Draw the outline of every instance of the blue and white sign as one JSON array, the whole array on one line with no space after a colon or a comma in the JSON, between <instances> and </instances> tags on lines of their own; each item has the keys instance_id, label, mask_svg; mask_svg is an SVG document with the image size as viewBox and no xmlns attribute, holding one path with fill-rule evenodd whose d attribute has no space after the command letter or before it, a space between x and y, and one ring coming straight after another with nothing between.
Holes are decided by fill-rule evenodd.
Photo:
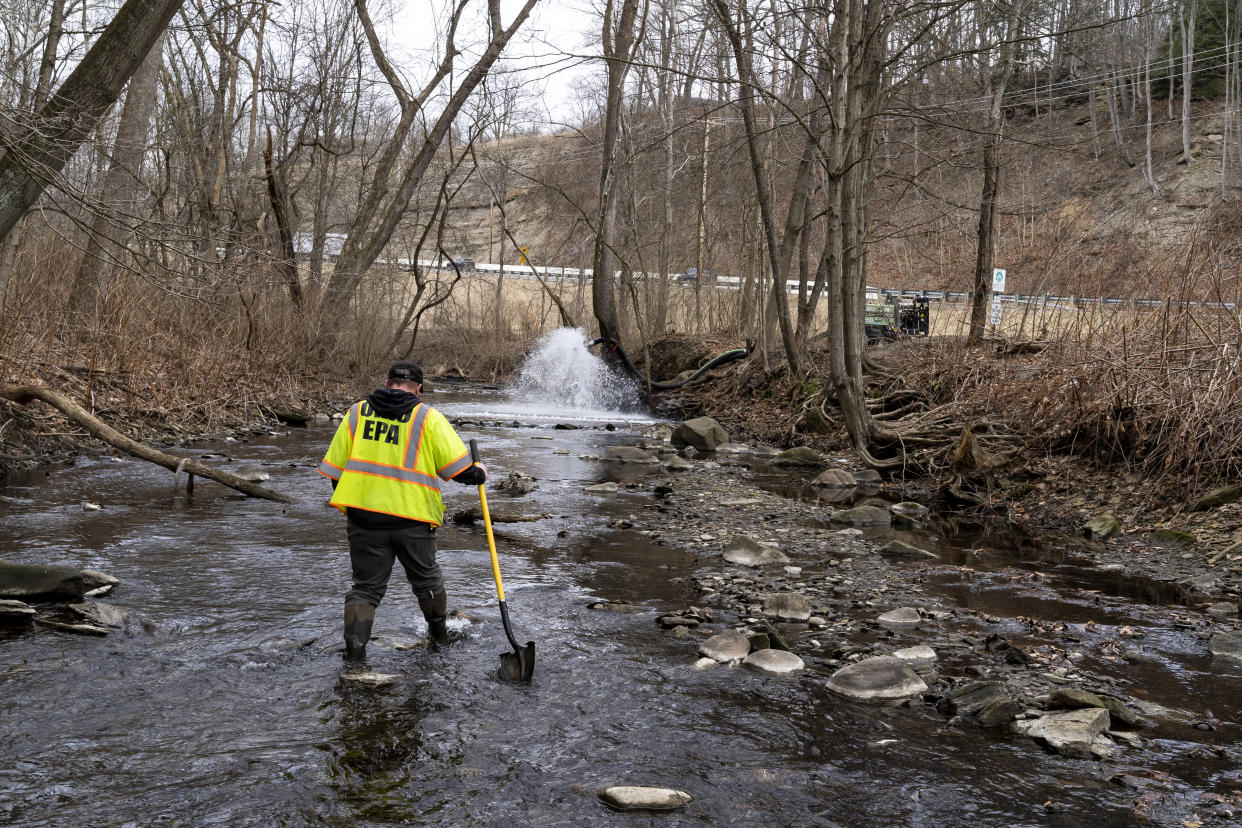
<instances>
[{"instance_id":1,"label":"blue and white sign","mask_svg":"<svg viewBox=\"0 0 1242 828\"><path fill-rule=\"evenodd\" d=\"M1005 292L1006 282L1006 269L995 268L993 271L992 284L992 291L995 293L1001 293Z\"/></svg>"}]
</instances>

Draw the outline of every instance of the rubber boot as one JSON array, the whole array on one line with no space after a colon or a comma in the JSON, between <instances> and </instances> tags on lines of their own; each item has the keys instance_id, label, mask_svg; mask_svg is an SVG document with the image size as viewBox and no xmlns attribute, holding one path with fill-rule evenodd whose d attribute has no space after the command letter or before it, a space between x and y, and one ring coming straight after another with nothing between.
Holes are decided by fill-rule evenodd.
<instances>
[{"instance_id":1,"label":"rubber boot","mask_svg":"<svg viewBox=\"0 0 1242 828\"><path fill-rule=\"evenodd\" d=\"M366 654L366 646L369 641L375 614L375 607L368 604L350 604L345 606L344 613L345 660L354 664L365 660Z\"/></svg>"},{"instance_id":2,"label":"rubber boot","mask_svg":"<svg viewBox=\"0 0 1242 828\"><path fill-rule=\"evenodd\" d=\"M447 594L444 589L439 592L418 598L420 608L428 625L428 636L434 648L447 646L457 640L458 636L450 634L447 628Z\"/></svg>"}]
</instances>

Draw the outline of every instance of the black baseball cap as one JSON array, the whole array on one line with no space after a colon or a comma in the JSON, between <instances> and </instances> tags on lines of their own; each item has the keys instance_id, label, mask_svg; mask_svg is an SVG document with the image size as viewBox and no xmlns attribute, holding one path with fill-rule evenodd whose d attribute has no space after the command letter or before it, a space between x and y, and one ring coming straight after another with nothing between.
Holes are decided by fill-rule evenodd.
<instances>
[{"instance_id":1,"label":"black baseball cap","mask_svg":"<svg viewBox=\"0 0 1242 828\"><path fill-rule=\"evenodd\" d=\"M423 372L420 366L413 362L409 361L398 361L390 367L387 377L389 381L396 380L421 384L423 380Z\"/></svg>"}]
</instances>

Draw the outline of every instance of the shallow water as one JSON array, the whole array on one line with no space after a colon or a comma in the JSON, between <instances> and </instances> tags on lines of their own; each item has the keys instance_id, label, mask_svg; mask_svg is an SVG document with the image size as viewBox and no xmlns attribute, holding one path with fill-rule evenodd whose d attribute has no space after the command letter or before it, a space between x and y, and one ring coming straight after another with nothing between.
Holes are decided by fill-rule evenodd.
<instances>
[{"instance_id":1,"label":"shallow water","mask_svg":"<svg viewBox=\"0 0 1242 828\"><path fill-rule=\"evenodd\" d=\"M693 647L655 626L654 616L693 604L693 557L607 525L652 503L642 492L601 500L581 490L607 477L605 466L576 457L636 437L619 414L524 410L530 403L459 391L430 397L448 415L481 423L518 419L525 427L462 426L463 438L477 437L494 479L516 469L539 478L539 489L517 501L489 494L493 509L552 515L540 522L499 525L502 572L517 637L538 642L535 682L529 687L501 684L493 674L504 642L482 529L447 525L439 538L451 605L481 620L462 626L469 637L446 652L370 648L370 666L402 677L391 689L367 690L340 683L340 601L349 584L343 518L325 505L330 487L314 470L332 432L326 426L193 449L266 465L270 487L299 498L292 507L242 498L202 480L192 498L173 492L171 474L136 460L86 459L2 487L0 558L99 569L122 579L107 601L129 610L137 623L102 640L42 628L0 635L0 821L21 825L447 825L726 824L781 825L1130 825L1133 792L1106 782L1118 770L1157 767L1179 777L1161 808L1172 814L1203 790L1242 785L1235 762L1199 755L1205 745L1237 746L1237 675L1208 661L1189 632L1170 627L1171 608L1153 608L1137 597L1074 594L1072 569L1059 570L1013 613L989 592L1017 590L1001 573L1022 563L1019 555L999 549L977 583L942 572L930 589L945 597L1012 619L1014 635L1030 632L1015 616L1097 606L1108 617L1085 635L1105 635L1119 623L1141 626L1152 662L1111 668L1140 681L1154 702L1213 713L1216 731L1162 725L1155 750L1109 765L1046 756L1033 742L948 725L926 705L887 709L851 704L823 689L829 668L815 660L796 678L778 679L731 667L695 672ZM594 797L609 784L661 784L689 791L697 801L673 817L612 813ZM425 632L416 603L397 574L376 619L376 636L418 638ZM633 601L646 612L629 615L588 610L597 598ZM477 502L472 487L446 488L450 511ZM82 511L84 499L102 503L103 512ZM555 422L577 422L579 430L553 430ZM1049 814L1047 800L1069 809Z\"/></svg>"}]
</instances>

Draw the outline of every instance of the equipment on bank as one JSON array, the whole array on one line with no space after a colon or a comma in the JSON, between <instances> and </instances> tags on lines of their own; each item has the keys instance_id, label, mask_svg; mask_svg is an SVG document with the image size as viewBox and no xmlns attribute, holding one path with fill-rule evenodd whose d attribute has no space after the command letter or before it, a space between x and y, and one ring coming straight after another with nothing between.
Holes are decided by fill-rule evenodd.
<instances>
[{"instance_id":1,"label":"equipment on bank","mask_svg":"<svg viewBox=\"0 0 1242 828\"><path fill-rule=\"evenodd\" d=\"M504 630L514 652L500 654L500 665L497 675L503 680L530 683L533 673L535 656L533 640L523 646L519 646L511 628L486 497L484 484L478 486L483 518ZM471 458L474 463L478 463L479 457L476 439L471 439L469 443Z\"/></svg>"},{"instance_id":2,"label":"equipment on bank","mask_svg":"<svg viewBox=\"0 0 1242 828\"><path fill-rule=\"evenodd\" d=\"M865 337L868 344L895 340L901 336L928 336L930 316L928 299L924 297L913 297L908 299L895 295L887 296L886 302L867 303L865 307L864 326Z\"/></svg>"}]
</instances>

